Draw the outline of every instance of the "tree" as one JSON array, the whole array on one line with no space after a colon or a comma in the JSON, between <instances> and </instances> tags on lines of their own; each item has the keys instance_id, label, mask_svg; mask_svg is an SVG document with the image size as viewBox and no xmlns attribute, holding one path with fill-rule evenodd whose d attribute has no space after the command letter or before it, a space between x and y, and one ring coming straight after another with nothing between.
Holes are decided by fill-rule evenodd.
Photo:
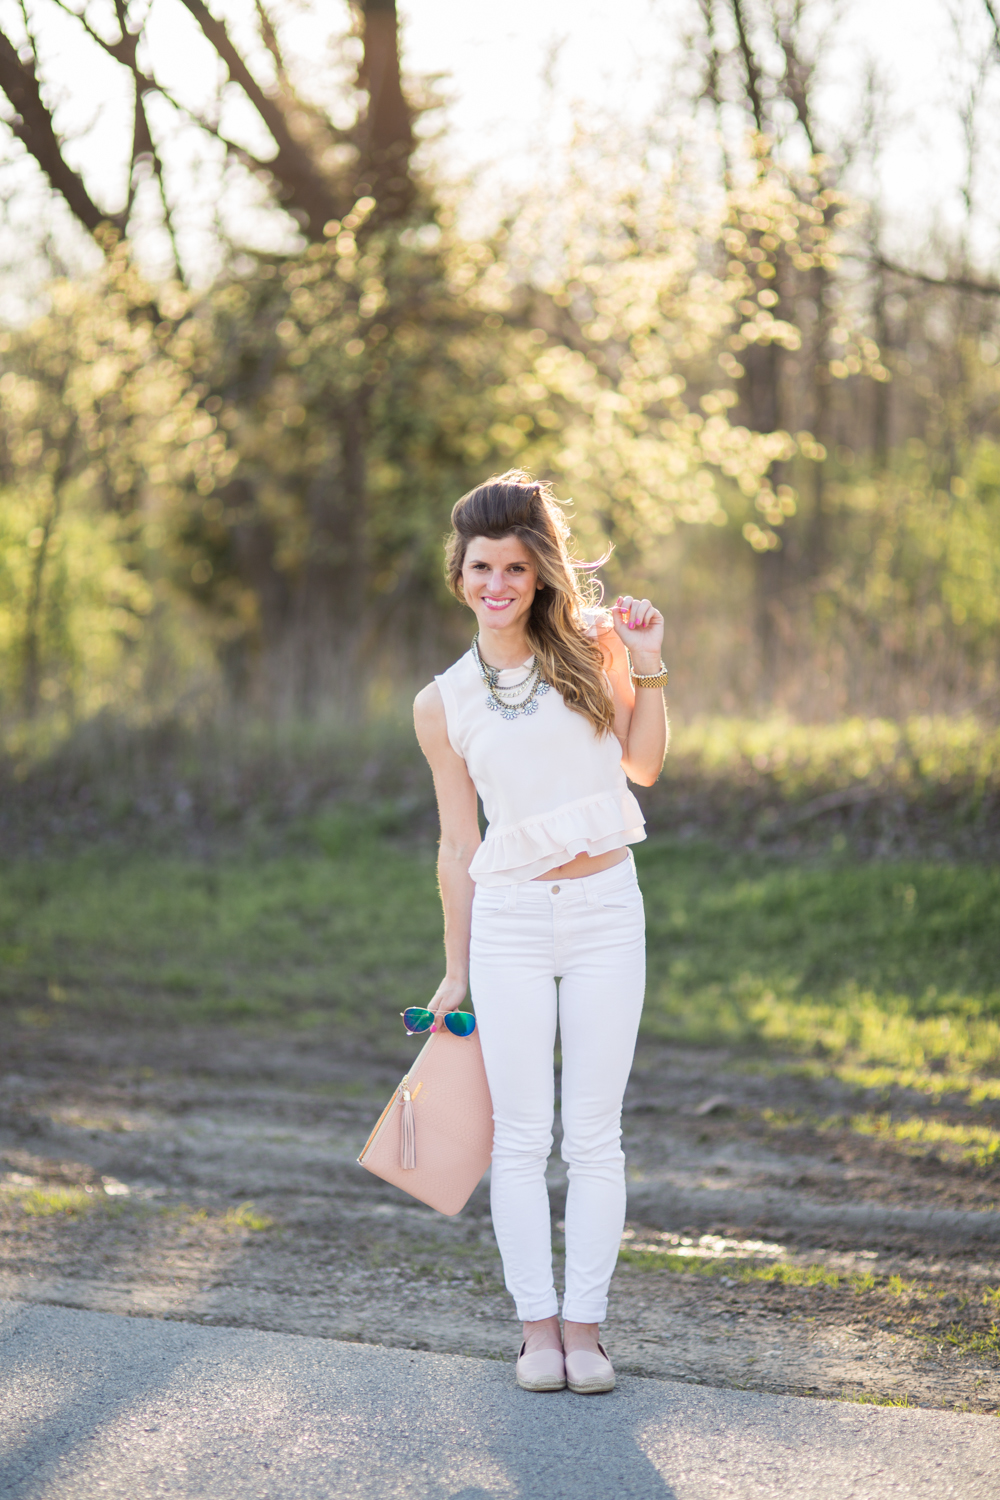
<instances>
[{"instance_id":1,"label":"tree","mask_svg":"<svg viewBox=\"0 0 1000 1500\"><path fill-rule=\"evenodd\" d=\"M161 525L149 492L149 475L157 476L161 503L177 494L223 484L237 460L202 401L210 327L187 316L189 302L170 285L155 293L138 278L122 244L107 257L96 284L54 283L48 311L28 327L0 337L0 497L0 704L31 722L43 707L63 720L94 711L136 657L157 595L156 571L146 567L153 528Z\"/></svg>"},{"instance_id":2,"label":"tree","mask_svg":"<svg viewBox=\"0 0 1000 1500\"><path fill-rule=\"evenodd\" d=\"M789 590L821 575L829 562L826 456L833 443L833 382L863 372L883 385L888 377L875 342L859 326L865 316L843 284L840 255L851 206L842 184L871 120L836 134L824 132L815 116L813 99L823 49L837 16L813 0L767 0L751 9L746 0L701 0L702 95L713 105L723 131L732 134L729 118L734 111L755 140L756 180L749 196L769 183L781 183L773 203L786 202L779 213L740 205L740 185L729 161L724 168L734 207L731 229L746 236L743 252L752 283L749 293L755 305L774 309L795 337L756 339L741 350L741 412L754 430L806 429L809 462L798 469L807 493L795 496L784 460L776 461L770 488L785 500L785 526L779 505L772 506L766 527L749 524L746 533L757 554L756 628L766 687L777 674L777 619Z\"/></svg>"},{"instance_id":3,"label":"tree","mask_svg":"<svg viewBox=\"0 0 1000 1500\"><path fill-rule=\"evenodd\" d=\"M359 197L373 196L376 207L369 220L372 225L406 218L416 199L410 164L414 141L412 108L400 81L395 0L357 0L352 15L364 48L355 81L365 98L349 127L335 124L330 110L303 96L286 65L280 41L280 21L273 9L256 0L259 35L270 65L270 79L254 71L225 24L203 0L172 0L187 12L274 144L271 156L258 155L225 133L210 113L183 105L157 78L155 61L145 44L146 15L133 22L134 4L114 0L115 27L112 36L65 0L38 0L35 12L24 11L20 36L9 29L0 33L0 88L11 107L5 123L89 234L104 240L107 226L127 235L142 175L151 168L159 188L164 223L173 243L178 275L183 279L171 212L169 174L150 124L148 101L157 94L266 186L274 204L288 215L308 242L321 244L326 223L345 216ZM102 206L70 164L50 107L34 19L48 4L74 17L87 39L128 73L135 103L128 177L120 207Z\"/></svg>"}]
</instances>

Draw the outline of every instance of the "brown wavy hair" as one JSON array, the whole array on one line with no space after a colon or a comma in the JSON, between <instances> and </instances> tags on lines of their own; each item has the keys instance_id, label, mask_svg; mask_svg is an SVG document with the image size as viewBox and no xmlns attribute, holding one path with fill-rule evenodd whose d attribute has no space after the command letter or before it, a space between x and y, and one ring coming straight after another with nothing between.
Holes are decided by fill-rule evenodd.
<instances>
[{"instance_id":1,"label":"brown wavy hair","mask_svg":"<svg viewBox=\"0 0 1000 1500\"><path fill-rule=\"evenodd\" d=\"M592 604L586 574L599 564L583 564L570 556L570 529L548 483L532 481L526 471L511 470L472 489L456 503L451 513L452 531L446 543L446 569L449 588L464 603L462 572L466 551L473 539L480 536L496 540L513 535L521 541L535 562L541 587L534 598L527 624L527 638L547 682L559 692L568 707L589 719L599 735L613 730L615 706L606 686L604 657L598 644L584 635L583 609Z\"/></svg>"}]
</instances>

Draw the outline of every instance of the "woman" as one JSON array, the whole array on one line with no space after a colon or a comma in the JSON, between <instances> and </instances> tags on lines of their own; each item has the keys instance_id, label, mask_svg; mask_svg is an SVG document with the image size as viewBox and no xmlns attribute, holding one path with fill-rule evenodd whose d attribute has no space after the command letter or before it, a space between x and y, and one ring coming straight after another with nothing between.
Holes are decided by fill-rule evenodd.
<instances>
[{"instance_id":1,"label":"woman","mask_svg":"<svg viewBox=\"0 0 1000 1500\"><path fill-rule=\"evenodd\" d=\"M470 986L494 1109L491 1210L508 1286L524 1328L516 1378L524 1389L599 1392L614 1388L614 1371L598 1338L625 1220L625 1191L620 1116L643 1000L645 971L643 906L629 845L644 838L643 815L625 780L651 786L661 769L667 742L661 654L663 617L647 600L620 597L611 616L591 624L568 546L568 528L549 489L516 470L477 487L454 506L447 558L450 588L475 614L479 631L470 651L417 696L416 733L434 776L442 830L438 867L445 922L446 974L429 1007L438 1012L458 1009ZM568 1167L564 1325L560 1333L552 1271L550 1211L544 1173L553 1142L554 1049L558 1014L562 1055L562 1156ZM490 823L480 840L477 791Z\"/></svg>"}]
</instances>

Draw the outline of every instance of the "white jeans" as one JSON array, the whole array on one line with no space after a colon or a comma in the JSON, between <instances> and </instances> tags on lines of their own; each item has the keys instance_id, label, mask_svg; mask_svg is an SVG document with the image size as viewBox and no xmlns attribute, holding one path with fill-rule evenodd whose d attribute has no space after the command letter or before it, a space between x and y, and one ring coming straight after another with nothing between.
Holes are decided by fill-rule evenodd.
<instances>
[{"instance_id":1,"label":"white jeans","mask_svg":"<svg viewBox=\"0 0 1000 1500\"><path fill-rule=\"evenodd\" d=\"M558 1013L562 1056L562 1156L568 1167L564 1317L576 1322L601 1322L606 1315L608 1286L615 1267L625 1215L624 1155L621 1149L621 1104L633 1057L645 983L644 907L630 852L628 859L596 875L559 882L531 881L508 887L476 888L472 917L470 983L493 1103L495 1128L491 1180L491 1208L507 1284L521 1320L534 1321L557 1314L558 1302L553 1280L550 1211L544 1171L553 1143L555 1034Z\"/></svg>"}]
</instances>

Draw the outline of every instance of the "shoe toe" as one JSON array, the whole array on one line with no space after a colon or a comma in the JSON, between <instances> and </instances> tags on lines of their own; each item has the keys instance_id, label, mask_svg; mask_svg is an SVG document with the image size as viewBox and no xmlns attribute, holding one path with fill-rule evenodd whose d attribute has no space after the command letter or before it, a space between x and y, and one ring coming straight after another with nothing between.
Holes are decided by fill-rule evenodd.
<instances>
[{"instance_id":1,"label":"shoe toe","mask_svg":"<svg viewBox=\"0 0 1000 1500\"><path fill-rule=\"evenodd\" d=\"M566 1377L570 1390L579 1394L596 1394L612 1390L615 1385L615 1372L603 1346L599 1345L599 1353L582 1350L570 1352L565 1357Z\"/></svg>"},{"instance_id":2,"label":"shoe toe","mask_svg":"<svg viewBox=\"0 0 1000 1500\"><path fill-rule=\"evenodd\" d=\"M523 1344L516 1366L516 1380L521 1389L540 1392L563 1390L566 1385L566 1368L562 1351L547 1348L525 1354Z\"/></svg>"}]
</instances>

